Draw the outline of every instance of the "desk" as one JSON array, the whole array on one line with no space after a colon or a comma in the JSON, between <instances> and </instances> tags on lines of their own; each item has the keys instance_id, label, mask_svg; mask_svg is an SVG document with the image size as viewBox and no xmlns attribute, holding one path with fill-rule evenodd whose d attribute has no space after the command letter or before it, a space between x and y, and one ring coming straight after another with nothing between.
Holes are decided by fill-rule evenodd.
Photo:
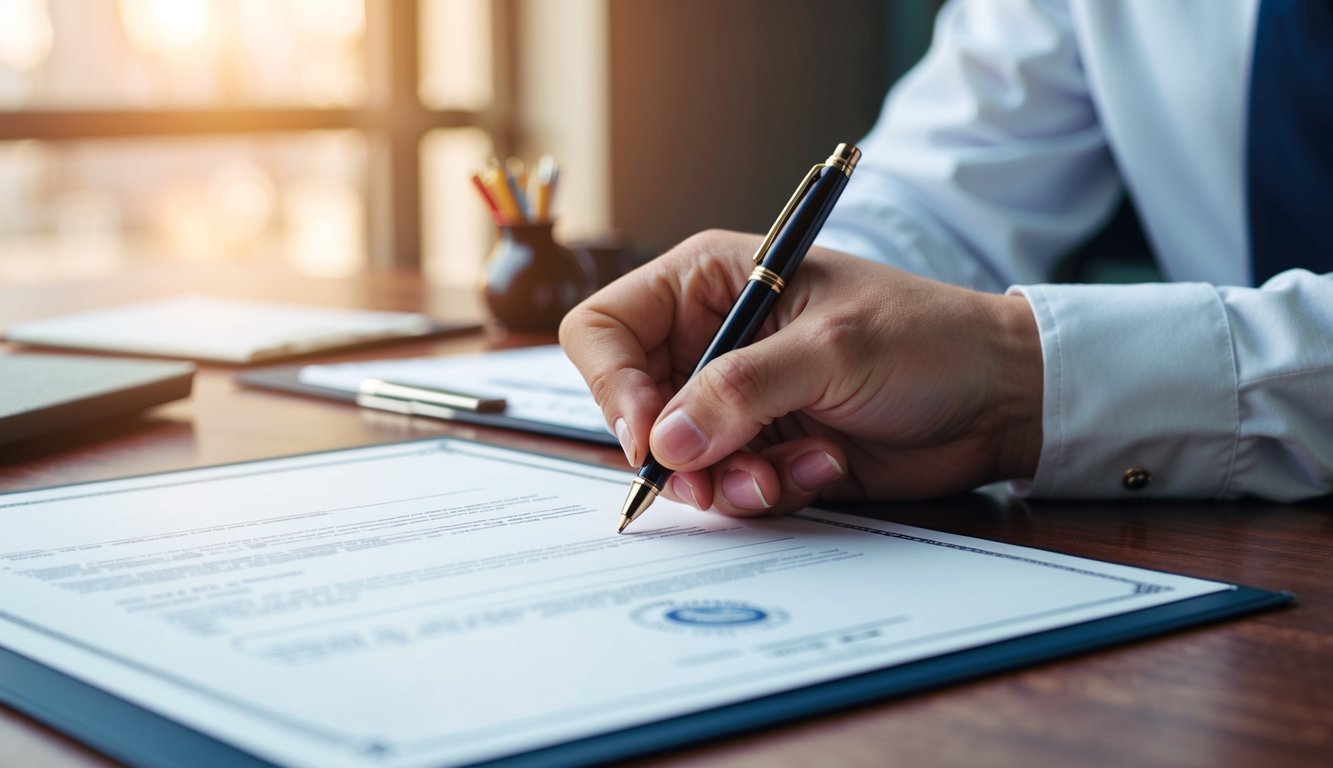
<instances>
[{"instance_id":1,"label":"desk","mask_svg":"<svg viewBox=\"0 0 1333 768\"><path fill-rule=\"evenodd\" d=\"M1327 766L1333 751L1333 504L1290 506L1253 503L1031 503L977 494L929 504L863 504L856 511L885 519L1088 557L1297 593L1297 607L1205 627L692 748L638 763L642 765L792 766L1069 765ZM12 490L437 435L458 435L615 467L624 466L620 451L536 436L367 411L344 404L239 388L227 366L205 366L198 372L194 397L130 418L21 445L0 453L0 490ZM208 267L185 271L164 269L82 283L0 290L0 324L193 289L260 299L304 300L338 306L427 311L442 319L477 318L476 296L426 287L416 276L386 273L349 280L298 279L280 273ZM0 763L74 768L111 765L105 758L11 710L0 708ZM538 337L504 337L492 331L461 338L419 342L327 358L341 360L472 352L551 339Z\"/></svg>"}]
</instances>

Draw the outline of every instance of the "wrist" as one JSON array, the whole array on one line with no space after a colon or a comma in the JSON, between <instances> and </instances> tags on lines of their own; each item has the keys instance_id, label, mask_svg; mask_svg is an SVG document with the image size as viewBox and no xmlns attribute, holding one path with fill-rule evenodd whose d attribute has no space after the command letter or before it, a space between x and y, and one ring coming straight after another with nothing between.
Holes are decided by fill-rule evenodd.
<instances>
[{"instance_id":1,"label":"wrist","mask_svg":"<svg viewBox=\"0 0 1333 768\"><path fill-rule=\"evenodd\" d=\"M1015 294L994 296L994 391L993 408L994 444L998 452L995 458L996 480L1028 479L1035 475L1041 453L1043 434L1044 365L1040 334L1032 308L1025 296Z\"/></svg>"}]
</instances>

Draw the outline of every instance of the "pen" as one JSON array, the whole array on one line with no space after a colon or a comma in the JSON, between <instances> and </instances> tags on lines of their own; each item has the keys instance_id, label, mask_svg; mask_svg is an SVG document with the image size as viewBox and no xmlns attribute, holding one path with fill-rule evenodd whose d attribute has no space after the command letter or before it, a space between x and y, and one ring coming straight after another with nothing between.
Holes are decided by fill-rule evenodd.
<instances>
[{"instance_id":1,"label":"pen","mask_svg":"<svg viewBox=\"0 0 1333 768\"><path fill-rule=\"evenodd\" d=\"M473 173L470 178L471 182L478 191L484 202L492 214L493 218L499 217L501 213L499 206L478 173Z\"/></svg>"},{"instance_id":2,"label":"pen","mask_svg":"<svg viewBox=\"0 0 1333 768\"><path fill-rule=\"evenodd\" d=\"M721 355L749 344L767 317L784 287L807 252L843 190L860 157L860 151L852 145L843 143L822 163L815 165L804 178L780 214L753 258L756 265L735 303L690 376L694 377L710 362ZM664 467L649 453L643 466L632 482L630 492L622 508L618 528L620 533L647 509L660 493L672 471Z\"/></svg>"},{"instance_id":3,"label":"pen","mask_svg":"<svg viewBox=\"0 0 1333 768\"><path fill-rule=\"evenodd\" d=\"M519 223L524 223L528 218L530 212L521 180L524 169L522 161L517 158L510 157L506 162L502 170L503 179L515 201L519 216Z\"/></svg>"}]
</instances>

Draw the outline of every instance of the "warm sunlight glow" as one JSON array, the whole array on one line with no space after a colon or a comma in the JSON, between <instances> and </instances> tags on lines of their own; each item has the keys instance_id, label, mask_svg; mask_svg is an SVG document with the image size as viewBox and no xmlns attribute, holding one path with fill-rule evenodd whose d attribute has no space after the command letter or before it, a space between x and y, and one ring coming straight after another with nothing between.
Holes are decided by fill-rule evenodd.
<instances>
[{"instance_id":1,"label":"warm sunlight glow","mask_svg":"<svg viewBox=\"0 0 1333 768\"><path fill-rule=\"evenodd\" d=\"M286 222L284 251L290 264L303 274L325 277L336 277L354 274L365 264L366 236L364 222L364 205L358 191L348 183L334 180L315 181L305 180L290 185L283 195L283 212Z\"/></svg>"},{"instance_id":2,"label":"warm sunlight glow","mask_svg":"<svg viewBox=\"0 0 1333 768\"><path fill-rule=\"evenodd\" d=\"M212 3L208 0L120 0L121 19L128 37L137 48L147 53L164 54L181 51L196 46L205 40L208 33L213 14Z\"/></svg>"},{"instance_id":3,"label":"warm sunlight glow","mask_svg":"<svg viewBox=\"0 0 1333 768\"><path fill-rule=\"evenodd\" d=\"M21 71L32 70L45 60L51 49L53 40L50 14L46 0L0 0L0 64Z\"/></svg>"},{"instance_id":4,"label":"warm sunlight glow","mask_svg":"<svg viewBox=\"0 0 1333 768\"><path fill-rule=\"evenodd\" d=\"M420 95L422 101L434 108L482 109L489 105L493 97L492 48L492 5L486 0L421 0L420 5L422 39L419 51L421 76Z\"/></svg>"},{"instance_id":5,"label":"warm sunlight glow","mask_svg":"<svg viewBox=\"0 0 1333 768\"><path fill-rule=\"evenodd\" d=\"M469 180L470 175L495 151L486 132L476 129L448 129L430 131L422 141L423 229L423 268L432 283L474 289L481 278L481 269L494 238L494 228L487 213L478 200Z\"/></svg>"},{"instance_id":6,"label":"warm sunlight glow","mask_svg":"<svg viewBox=\"0 0 1333 768\"><path fill-rule=\"evenodd\" d=\"M365 21L365 6L363 0L296 0L293 9L298 26L304 32L347 40L355 40L364 33Z\"/></svg>"}]
</instances>

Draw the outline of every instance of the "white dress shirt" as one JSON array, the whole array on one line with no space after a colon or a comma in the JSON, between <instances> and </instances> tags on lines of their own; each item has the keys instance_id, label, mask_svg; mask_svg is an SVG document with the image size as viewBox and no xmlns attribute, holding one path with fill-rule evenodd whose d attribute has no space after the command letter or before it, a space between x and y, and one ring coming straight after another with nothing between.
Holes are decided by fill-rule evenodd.
<instances>
[{"instance_id":1,"label":"white dress shirt","mask_svg":"<svg viewBox=\"0 0 1333 768\"><path fill-rule=\"evenodd\" d=\"M1228 498L1245 495L1293 501L1333 490L1333 276L1292 269L1253 289L1250 274L1244 178L1246 109L1257 0L977 0L955 0L942 8L928 56L890 92L878 123L860 145L864 156L817 243L949 282L1027 296L1037 320L1044 358L1044 441L1035 478L1012 484L1015 491L1041 497L1111 498L1137 496ZM1132 198L1166 284L1044 285L1058 261L1104 224L1124 192ZM1129 468L1146 469L1152 480L1138 491L1128 488L1121 476Z\"/></svg>"}]
</instances>

